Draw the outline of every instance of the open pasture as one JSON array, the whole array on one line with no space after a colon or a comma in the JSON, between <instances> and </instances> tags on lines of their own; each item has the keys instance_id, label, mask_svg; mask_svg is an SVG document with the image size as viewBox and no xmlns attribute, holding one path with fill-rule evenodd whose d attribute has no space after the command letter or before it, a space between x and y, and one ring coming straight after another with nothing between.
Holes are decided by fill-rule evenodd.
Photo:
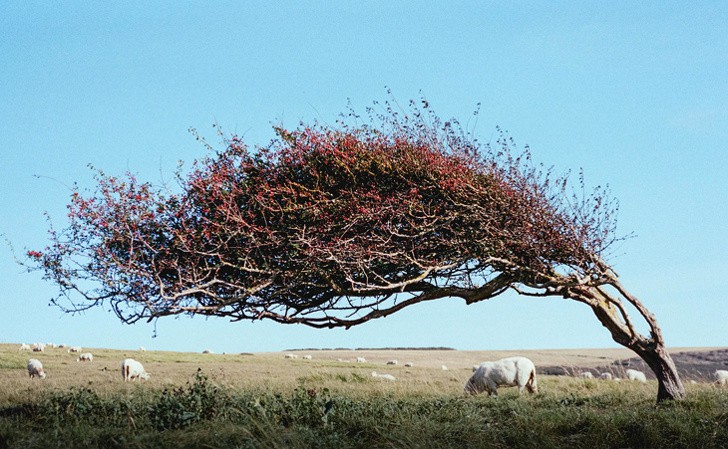
<instances>
[{"instance_id":1,"label":"open pasture","mask_svg":"<svg viewBox=\"0 0 728 449\"><path fill-rule=\"evenodd\" d=\"M19 399L18 395L31 397L42 392L77 387L90 387L102 394L133 389L121 381L120 361L128 357L139 360L151 375L144 388L152 389L185 384L201 367L207 375L220 384L235 388L260 389L283 391L291 390L302 384L314 384L334 390L351 393L370 394L372 388L381 388L369 380L372 371L394 375L397 379L396 384L380 387L405 392L455 395L462 393L462 387L471 374L472 366L480 362L520 354L530 357L537 365L599 366L617 358L629 356L630 351L618 349L598 350L505 351L407 350L345 350L289 351L266 353L209 354L160 351L117 350L98 348L83 348L83 352L91 352L94 356L94 362L77 362L78 353L68 353L66 348L48 348L40 353L18 351L20 344L1 344L0 349L0 392L0 404ZM41 382L30 382L26 369L27 360L31 357L41 359L48 377ZM398 360L398 365L385 365L389 360ZM356 363L357 356L365 358L366 362ZM295 359L284 358L286 354L296 355ZM311 360L302 359L303 355L311 355ZM404 363L412 363L413 367L405 367Z\"/></svg>"},{"instance_id":2,"label":"open pasture","mask_svg":"<svg viewBox=\"0 0 728 449\"><path fill-rule=\"evenodd\" d=\"M564 366L566 371L595 368L635 356L631 351L619 348L601 349L528 350L496 351L418 350L322 350L261 353L210 354L163 351L116 350L99 348L83 348L83 352L91 352L94 358L93 362L77 362L78 353L69 353L66 348L49 348L39 353L19 351L19 344L0 344L0 374L0 404L7 400L8 392L26 391L28 394L71 387L91 387L103 393L127 388L121 380L120 361L128 357L140 361L151 376L145 388L163 388L170 385L181 385L190 379L199 368L218 383L235 388L289 390L303 383L318 383L333 390L368 392L361 385L368 385L372 382L351 382L346 379L368 379L373 371L395 375L397 384L387 387L414 393L457 394L462 393L462 386L471 374L472 366L483 361L518 355L529 357L538 368L546 366ZM43 382L29 383L26 367L27 360L31 357L41 359L48 377ZM694 352L708 351L712 348L674 348L673 353L690 350ZM386 365L389 360L397 360L398 365ZM363 363L356 363L358 356L367 360ZM296 355L293 359L285 358L286 354ZM311 360L303 359L303 355L311 355Z\"/></svg>"},{"instance_id":3,"label":"open pasture","mask_svg":"<svg viewBox=\"0 0 728 449\"><path fill-rule=\"evenodd\" d=\"M498 398L463 396L463 385L470 376L473 363L519 354L527 356L539 365L597 367L632 356L627 350L491 351L412 350L304 351L246 354L213 354L83 348L94 355L94 362L76 362L77 355L62 348L49 348L43 353L18 352L19 344L0 344L0 447L382 447L723 447L728 439L728 390L708 383L687 384L687 400L654 406L655 380L645 384L539 375L539 395L518 397L515 387L502 389ZM146 382L122 382L119 364L126 356L141 361L152 378ZM46 380L29 379L24 365L31 356L42 360L47 374ZM371 371L395 375L394 383L371 377ZM388 360L398 360L398 365L386 365ZM285 358L285 354L296 354L297 358ZM356 362L356 357L364 357L366 362Z\"/></svg>"}]
</instances>

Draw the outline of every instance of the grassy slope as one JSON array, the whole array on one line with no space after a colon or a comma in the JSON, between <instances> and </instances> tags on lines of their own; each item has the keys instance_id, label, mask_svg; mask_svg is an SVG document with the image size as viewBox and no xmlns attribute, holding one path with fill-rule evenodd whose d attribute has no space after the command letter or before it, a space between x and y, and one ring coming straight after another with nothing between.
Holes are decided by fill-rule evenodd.
<instances>
[{"instance_id":1,"label":"grassy slope","mask_svg":"<svg viewBox=\"0 0 728 449\"><path fill-rule=\"evenodd\" d=\"M513 353L469 351L312 351L313 361L283 359L283 353L211 355L154 351L121 351L91 348L94 363L80 363L64 349L50 349L41 354L20 353L14 344L0 345L0 412L0 447L75 447L109 446L172 447L335 447L728 447L728 391L709 384L688 385L689 399L678 404L654 407L656 384L618 383L541 375L539 396L518 398L514 389L504 389L499 398L462 397L462 386L470 375L471 364ZM545 364L604 364L604 358L621 358L620 353L581 351L517 351ZM153 378L143 385L122 383L118 363L127 356L141 360ZM30 380L24 368L28 357L41 358L49 375L44 381ZM372 370L394 374L398 382L378 382L370 376ZM202 383L194 381L199 367L210 380ZM354 363L355 356L367 357L367 363ZM397 359L399 366L385 366L386 360ZM401 365L409 360L416 365L410 369ZM322 414L329 403L330 414Z\"/></svg>"}]
</instances>

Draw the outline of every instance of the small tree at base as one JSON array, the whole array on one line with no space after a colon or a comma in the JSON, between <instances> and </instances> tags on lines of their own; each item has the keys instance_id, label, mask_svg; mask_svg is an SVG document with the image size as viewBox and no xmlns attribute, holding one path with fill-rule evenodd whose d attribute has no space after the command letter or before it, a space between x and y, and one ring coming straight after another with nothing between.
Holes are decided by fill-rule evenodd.
<instances>
[{"instance_id":1,"label":"small tree at base","mask_svg":"<svg viewBox=\"0 0 728 449\"><path fill-rule=\"evenodd\" d=\"M364 125L304 126L291 130L276 127L277 139L251 152L239 137L228 138L225 149L195 163L188 175L179 175L181 191L169 194L128 174L121 179L98 172L96 190L89 194L73 193L69 207L69 226L61 231L50 230L50 245L41 251L29 251L30 265L60 287L54 302L69 312L106 303L126 323L178 314L221 316L239 320L269 319L282 323L299 323L318 328L349 327L392 314L410 305L447 297L461 297L468 305L491 298L511 289L525 295L563 297L588 305L616 342L636 352L653 369L659 383L657 401L682 398L685 392L654 315L620 283L619 277L605 261L608 249L615 243L616 204L603 188L576 194L567 177L531 163L528 148L515 155L513 142L502 134L494 145L481 145L454 121L442 122L424 104L405 113L386 106ZM627 309L629 304L649 329L649 336L639 333Z\"/></svg>"}]
</instances>

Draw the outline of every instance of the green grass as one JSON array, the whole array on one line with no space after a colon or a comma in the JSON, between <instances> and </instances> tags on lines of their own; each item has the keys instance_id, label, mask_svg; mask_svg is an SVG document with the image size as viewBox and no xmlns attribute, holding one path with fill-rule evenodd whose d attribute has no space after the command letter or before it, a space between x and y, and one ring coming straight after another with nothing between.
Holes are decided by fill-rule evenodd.
<instances>
[{"instance_id":1,"label":"green grass","mask_svg":"<svg viewBox=\"0 0 728 449\"><path fill-rule=\"evenodd\" d=\"M94 364L77 363L72 355L58 351L41 355L50 371L45 381L29 380L23 368L28 355L0 348L0 448L151 447L158 448L373 448L714 448L728 447L728 391L709 384L689 385L687 400L654 405L656 385L544 376L539 377L539 395L518 397L515 389L503 389L498 398L463 396L461 387L470 374L466 368L448 371L433 368L389 369L399 377L396 383L380 382L368 375L374 366L386 373L381 364L362 365L325 360L310 362L283 360L280 354L267 356L213 355L162 353L128 354L122 351L94 350ZM154 367L152 381L142 384L122 383L116 368L119 359L129 355L144 361L145 366Z\"/></svg>"},{"instance_id":2,"label":"green grass","mask_svg":"<svg viewBox=\"0 0 728 449\"><path fill-rule=\"evenodd\" d=\"M497 398L444 395L414 395L397 393L361 398L303 386L286 393L232 389L215 384L200 372L184 386L160 390L140 388L128 393L115 393L103 396L88 388L49 392L36 401L3 410L0 434L8 447L274 447L368 448L372 447L435 448L481 447L486 448L608 448L615 447L696 448L725 447L728 443L728 395L722 390L705 388L695 391L684 401L655 406L648 395L630 395L619 390L575 393L567 390L568 382L545 382L548 392L532 397L518 397L510 392Z\"/></svg>"}]
</instances>

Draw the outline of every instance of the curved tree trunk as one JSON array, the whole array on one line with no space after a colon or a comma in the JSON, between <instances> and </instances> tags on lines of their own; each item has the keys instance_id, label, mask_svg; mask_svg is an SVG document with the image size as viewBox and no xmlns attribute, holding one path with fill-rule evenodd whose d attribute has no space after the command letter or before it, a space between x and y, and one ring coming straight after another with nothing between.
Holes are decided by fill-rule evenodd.
<instances>
[{"instance_id":1,"label":"curved tree trunk","mask_svg":"<svg viewBox=\"0 0 728 449\"><path fill-rule=\"evenodd\" d=\"M658 382L657 403L667 400L680 399L685 398L685 390L673 361L665 346L661 331L654 315L648 311L640 301L628 292L615 280L611 285L616 288L620 295L636 308L641 316L647 323L651 330L649 338L638 333L635 329L620 300L599 287L580 287L569 289L566 296L589 305L599 320L610 332L614 341L634 351L653 371Z\"/></svg>"},{"instance_id":2,"label":"curved tree trunk","mask_svg":"<svg viewBox=\"0 0 728 449\"><path fill-rule=\"evenodd\" d=\"M632 348L647 364L654 372L658 382L657 403L670 399L682 399L685 395L685 391L676 369L674 362L664 346L660 345L652 345L648 348Z\"/></svg>"}]
</instances>

